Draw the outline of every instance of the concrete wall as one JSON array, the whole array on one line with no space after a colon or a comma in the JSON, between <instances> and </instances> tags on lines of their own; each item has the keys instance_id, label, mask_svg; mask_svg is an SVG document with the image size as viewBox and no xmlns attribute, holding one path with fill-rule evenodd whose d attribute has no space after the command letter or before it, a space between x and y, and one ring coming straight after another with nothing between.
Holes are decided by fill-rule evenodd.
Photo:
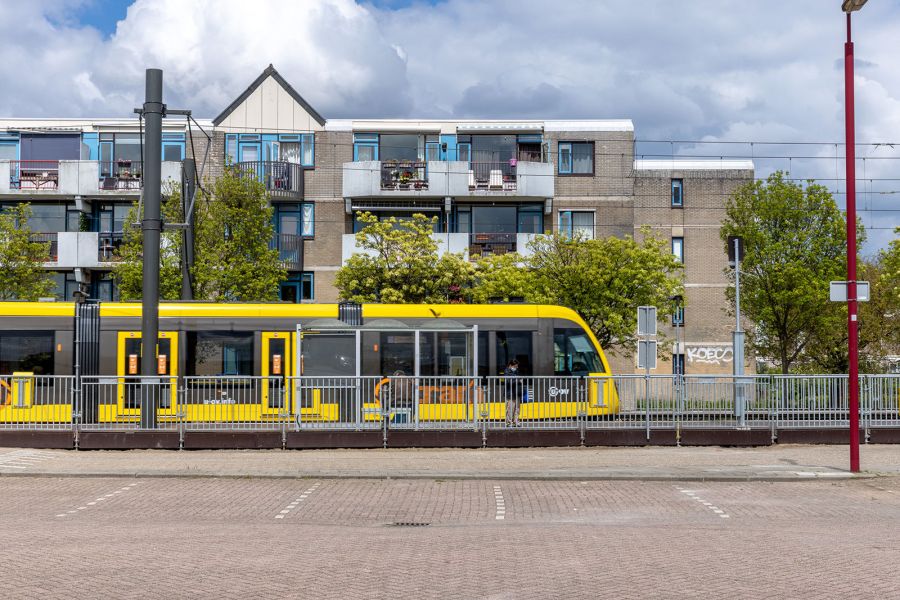
<instances>
[{"instance_id":1,"label":"concrete wall","mask_svg":"<svg viewBox=\"0 0 900 600\"><path fill-rule=\"evenodd\" d=\"M463 254L467 259L468 255L468 246L469 238L468 234L462 233L436 233L431 236L436 243L438 247L437 251L439 256L448 253L454 253ZM374 255L373 252L359 248L356 242L356 238L355 234L345 234L341 236L342 242L342 263L345 263L352 255L357 254Z\"/></svg>"},{"instance_id":2,"label":"concrete wall","mask_svg":"<svg viewBox=\"0 0 900 600\"><path fill-rule=\"evenodd\" d=\"M98 245L98 232L59 232L57 236L58 242L58 259L54 266L58 268L91 268L99 266Z\"/></svg>"}]
</instances>

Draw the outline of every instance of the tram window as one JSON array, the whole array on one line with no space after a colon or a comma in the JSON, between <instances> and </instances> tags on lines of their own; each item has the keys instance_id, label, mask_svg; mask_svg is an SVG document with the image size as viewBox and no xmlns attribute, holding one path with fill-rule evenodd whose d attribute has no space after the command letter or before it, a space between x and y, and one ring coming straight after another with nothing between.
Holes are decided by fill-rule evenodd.
<instances>
[{"instance_id":1,"label":"tram window","mask_svg":"<svg viewBox=\"0 0 900 600\"><path fill-rule=\"evenodd\" d=\"M399 373L405 375L413 375L415 366L415 348L414 335L410 333L399 334L393 333L382 333L381 340L381 374L386 375L391 375Z\"/></svg>"},{"instance_id":2,"label":"tram window","mask_svg":"<svg viewBox=\"0 0 900 600\"><path fill-rule=\"evenodd\" d=\"M478 335L478 376L484 377L490 375L489 370L489 333L486 331L480 331Z\"/></svg>"},{"instance_id":3,"label":"tram window","mask_svg":"<svg viewBox=\"0 0 900 600\"><path fill-rule=\"evenodd\" d=\"M575 328L555 328L554 333L554 370L556 375L586 375L590 373L604 372L599 356L592 344L590 339L583 330Z\"/></svg>"},{"instance_id":4,"label":"tram window","mask_svg":"<svg viewBox=\"0 0 900 600\"><path fill-rule=\"evenodd\" d=\"M302 358L302 374L308 376L322 377L341 376L356 376L356 345L355 336L343 334L305 334L301 340Z\"/></svg>"},{"instance_id":5,"label":"tram window","mask_svg":"<svg viewBox=\"0 0 900 600\"><path fill-rule=\"evenodd\" d=\"M235 375L250 376L253 372L253 332L187 332L188 354L187 366L189 375L200 376Z\"/></svg>"},{"instance_id":6,"label":"tram window","mask_svg":"<svg viewBox=\"0 0 900 600\"><path fill-rule=\"evenodd\" d=\"M519 373L526 376L532 374L532 331L508 331L504 332L498 331L496 335L496 358L498 371L502 371L513 358L519 362Z\"/></svg>"},{"instance_id":7,"label":"tram window","mask_svg":"<svg viewBox=\"0 0 900 600\"><path fill-rule=\"evenodd\" d=\"M26 331L6 331L0 333L0 374L9 375L15 372L32 372L37 375L54 375L54 362L53 358L54 342L54 332Z\"/></svg>"}]
</instances>

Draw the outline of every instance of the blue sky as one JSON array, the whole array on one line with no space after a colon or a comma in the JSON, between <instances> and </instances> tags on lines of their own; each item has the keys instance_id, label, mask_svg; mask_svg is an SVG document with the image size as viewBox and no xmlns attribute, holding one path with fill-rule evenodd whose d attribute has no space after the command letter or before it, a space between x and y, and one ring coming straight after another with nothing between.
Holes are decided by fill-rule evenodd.
<instances>
[{"instance_id":1,"label":"blue sky","mask_svg":"<svg viewBox=\"0 0 900 600\"><path fill-rule=\"evenodd\" d=\"M760 177L775 169L789 169L794 177L826 181L842 204L843 71L841 66L845 25L839 0L631 0L374 0L358 4L348 0L25 0L0 0L0 76L6 84L0 95L0 116L126 116L141 101L144 68L153 66L165 69L166 101L213 118L270 63L325 117L631 118L638 140L666 140L662 143L640 142L637 152L656 155L753 157ZM860 201L872 248L886 244L900 220L900 72L897 51L900 34L900 2L872 0L854 18L857 61L857 141L885 144L859 148Z\"/></svg>"}]
</instances>

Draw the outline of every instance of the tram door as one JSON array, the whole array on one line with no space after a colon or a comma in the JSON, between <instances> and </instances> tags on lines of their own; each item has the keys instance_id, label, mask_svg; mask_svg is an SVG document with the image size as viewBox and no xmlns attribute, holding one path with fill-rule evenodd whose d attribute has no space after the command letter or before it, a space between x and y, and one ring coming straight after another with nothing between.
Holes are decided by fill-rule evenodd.
<instances>
[{"instance_id":1,"label":"tram door","mask_svg":"<svg viewBox=\"0 0 900 600\"><path fill-rule=\"evenodd\" d=\"M142 361L144 361L141 332L118 332L118 349L117 372L119 376L117 400L119 415L140 415ZM161 379L160 393L158 403L158 415L174 415L176 411L175 403L177 384L176 380L177 370L177 349L178 345L177 332L160 332L156 349L156 367L155 372Z\"/></svg>"},{"instance_id":2,"label":"tram door","mask_svg":"<svg viewBox=\"0 0 900 600\"><path fill-rule=\"evenodd\" d=\"M262 385L262 408L263 414L276 414L290 408L291 394L291 383L289 378L293 376L292 365L292 350L293 334L289 332L263 332L261 345L262 359L261 363L263 380Z\"/></svg>"}]
</instances>

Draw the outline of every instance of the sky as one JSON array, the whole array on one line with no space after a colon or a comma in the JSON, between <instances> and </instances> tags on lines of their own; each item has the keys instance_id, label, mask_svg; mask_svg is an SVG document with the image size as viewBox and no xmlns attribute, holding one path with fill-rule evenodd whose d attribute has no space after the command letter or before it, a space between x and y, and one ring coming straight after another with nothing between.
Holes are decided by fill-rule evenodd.
<instances>
[{"instance_id":1,"label":"sky","mask_svg":"<svg viewBox=\"0 0 900 600\"><path fill-rule=\"evenodd\" d=\"M633 119L638 153L649 158L669 155L754 158L760 178L779 168L799 179L815 179L828 185L843 206L843 47L847 25L838 0L466 0L382 0L358 3L345 0L0 0L0 117L127 116L142 103L144 68L157 66L165 71L165 100L170 106L191 109L197 117L215 117L270 63L326 118L371 117L590 118ZM900 1L871 0L853 18L856 59L856 128L858 147L858 206L868 230L870 252L889 243L900 217Z\"/></svg>"}]
</instances>

